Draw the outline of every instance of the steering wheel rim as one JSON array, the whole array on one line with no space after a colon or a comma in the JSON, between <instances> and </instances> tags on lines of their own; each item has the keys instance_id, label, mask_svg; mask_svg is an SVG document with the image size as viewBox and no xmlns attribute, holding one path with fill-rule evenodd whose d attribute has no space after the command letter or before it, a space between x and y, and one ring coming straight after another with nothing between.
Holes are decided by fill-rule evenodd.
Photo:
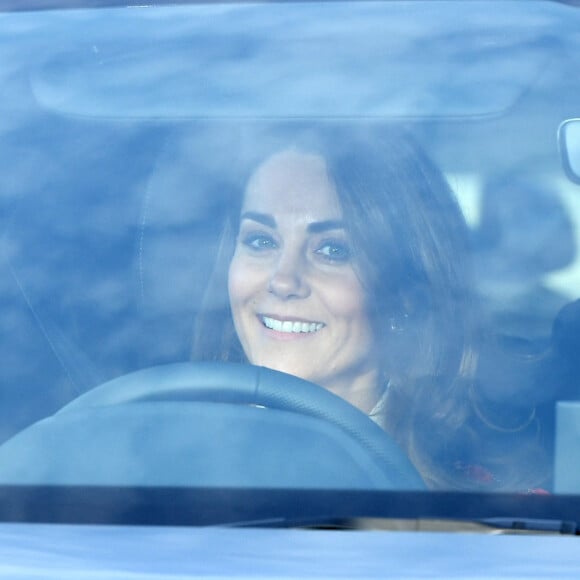
<instances>
[{"instance_id":1,"label":"steering wheel rim","mask_svg":"<svg viewBox=\"0 0 580 580\"><path fill-rule=\"evenodd\" d=\"M383 464L402 489L424 489L424 483L411 462L390 436L362 412L339 397L319 386L294 376L263 367L246 364L215 362L185 362L146 368L111 380L78 397L60 410L56 415L72 412L88 408L156 401L178 401L223 403L258 406L291 412L328 421L347 433Z\"/></svg>"}]
</instances>

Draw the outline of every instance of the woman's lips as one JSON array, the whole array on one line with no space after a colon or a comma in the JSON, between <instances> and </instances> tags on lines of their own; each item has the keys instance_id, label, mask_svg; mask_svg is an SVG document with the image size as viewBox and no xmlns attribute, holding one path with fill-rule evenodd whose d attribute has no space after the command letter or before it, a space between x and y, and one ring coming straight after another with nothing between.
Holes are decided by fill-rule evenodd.
<instances>
[{"instance_id":1,"label":"woman's lips","mask_svg":"<svg viewBox=\"0 0 580 580\"><path fill-rule=\"evenodd\" d=\"M266 328L280 333L289 334L311 334L316 332L323 328L324 324L320 322L315 322L292 319L281 319L259 314L259 319Z\"/></svg>"}]
</instances>

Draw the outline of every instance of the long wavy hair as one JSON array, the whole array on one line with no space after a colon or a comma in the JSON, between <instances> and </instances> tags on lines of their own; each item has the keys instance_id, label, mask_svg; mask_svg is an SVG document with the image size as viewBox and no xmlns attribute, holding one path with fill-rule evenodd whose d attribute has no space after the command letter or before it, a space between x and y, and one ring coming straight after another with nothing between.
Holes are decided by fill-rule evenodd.
<instances>
[{"instance_id":1,"label":"long wavy hair","mask_svg":"<svg viewBox=\"0 0 580 580\"><path fill-rule=\"evenodd\" d=\"M490 484L471 477L471 471L482 466L484 473L490 472L494 489L528 486L533 474L526 474L521 485L510 461L505 461L505 442L501 435L494 445L481 445L482 440L495 441L497 434L485 435L490 426L478 421L473 399L477 362L476 330L473 319L468 229L459 206L444 176L414 139L398 128L385 129L319 126L315 128L295 127L248 139L248 146L238 153L239 171L232 171L237 181L233 196L225 202L216 262L195 327L193 345L194 360L246 361L235 331L230 310L227 286L228 267L234 251L244 187L255 168L271 154L292 147L307 153L318 154L325 160L329 178L335 187L355 253L355 266L367 296L368 314L381 357L381 368L386 394L377 420L403 447L430 487L474 489ZM534 447L527 442L526 453Z\"/></svg>"}]
</instances>

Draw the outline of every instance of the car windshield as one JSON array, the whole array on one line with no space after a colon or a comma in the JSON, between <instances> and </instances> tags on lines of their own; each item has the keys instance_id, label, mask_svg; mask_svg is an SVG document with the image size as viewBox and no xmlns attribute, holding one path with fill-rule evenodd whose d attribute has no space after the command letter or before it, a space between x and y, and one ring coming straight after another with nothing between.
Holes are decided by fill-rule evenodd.
<instances>
[{"instance_id":1,"label":"car windshield","mask_svg":"<svg viewBox=\"0 0 580 580\"><path fill-rule=\"evenodd\" d=\"M305 498L332 492L374 499L349 515L449 515L469 519L481 498L511 497L480 515L530 515L542 501L541 517L562 517L559 497L580 498L580 391L577 354L580 347L580 100L580 8L551 1L376 1L249 3L157 3L153 6L55 2L24 1L0 11L0 397L0 492L49 487L59 497L78 497L78 490L168 490L222 505L225 488L255 502L252 490L264 490L283 518L294 516ZM389 511L392 498L412 493L412 510Z\"/></svg>"}]
</instances>

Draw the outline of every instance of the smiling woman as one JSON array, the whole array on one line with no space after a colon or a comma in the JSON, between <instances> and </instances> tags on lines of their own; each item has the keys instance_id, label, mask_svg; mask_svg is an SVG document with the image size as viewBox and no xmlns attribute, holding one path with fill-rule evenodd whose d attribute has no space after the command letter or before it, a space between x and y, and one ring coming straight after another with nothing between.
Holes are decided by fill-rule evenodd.
<instances>
[{"instance_id":1,"label":"smiling woman","mask_svg":"<svg viewBox=\"0 0 580 580\"><path fill-rule=\"evenodd\" d=\"M235 252L229 268L229 295L236 331L248 360L254 364L293 374L321 385L368 413L378 400L379 360L373 350L372 332L368 318L364 290L355 270L341 209L335 189L328 177L324 161L320 156L289 150L270 156L256 171L249 182L244 200Z\"/></svg>"},{"instance_id":2,"label":"smiling woman","mask_svg":"<svg viewBox=\"0 0 580 580\"><path fill-rule=\"evenodd\" d=\"M229 201L216 264L196 326L193 354L195 359L248 362L292 374L323 386L369 415L399 442L430 486L448 488L535 486L542 476L524 472L507 459L510 441L485 434L494 427L477 419L475 327L472 316L467 227L454 196L442 174L409 135L397 129L377 130L329 128L286 131L267 141L266 151L252 155L242 193ZM541 460L528 461L536 446L524 435L524 453L518 432L518 453L525 463L540 466Z\"/></svg>"}]
</instances>

